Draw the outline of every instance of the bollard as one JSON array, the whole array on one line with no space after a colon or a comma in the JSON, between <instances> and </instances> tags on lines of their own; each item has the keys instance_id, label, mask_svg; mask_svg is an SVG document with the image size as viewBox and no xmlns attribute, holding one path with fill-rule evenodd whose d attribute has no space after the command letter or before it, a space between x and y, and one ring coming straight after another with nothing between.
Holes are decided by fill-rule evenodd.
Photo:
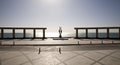
<instances>
[{"instance_id":1,"label":"bollard","mask_svg":"<svg viewBox=\"0 0 120 65\"><path fill-rule=\"evenodd\" d=\"M101 44L103 44L103 40L102 39Z\"/></svg>"},{"instance_id":2,"label":"bollard","mask_svg":"<svg viewBox=\"0 0 120 65\"><path fill-rule=\"evenodd\" d=\"M39 48L38 53L39 55L41 51L41 48Z\"/></svg>"},{"instance_id":3,"label":"bollard","mask_svg":"<svg viewBox=\"0 0 120 65\"><path fill-rule=\"evenodd\" d=\"M2 41L0 41L0 47L2 45Z\"/></svg>"},{"instance_id":4,"label":"bollard","mask_svg":"<svg viewBox=\"0 0 120 65\"><path fill-rule=\"evenodd\" d=\"M114 43L113 39L112 41L112 45Z\"/></svg>"},{"instance_id":5,"label":"bollard","mask_svg":"<svg viewBox=\"0 0 120 65\"><path fill-rule=\"evenodd\" d=\"M15 41L13 41L13 46L15 46Z\"/></svg>"},{"instance_id":6,"label":"bollard","mask_svg":"<svg viewBox=\"0 0 120 65\"><path fill-rule=\"evenodd\" d=\"M59 52L61 55L61 48L59 48Z\"/></svg>"},{"instance_id":7,"label":"bollard","mask_svg":"<svg viewBox=\"0 0 120 65\"><path fill-rule=\"evenodd\" d=\"M92 44L92 41L90 41L90 44Z\"/></svg>"},{"instance_id":8,"label":"bollard","mask_svg":"<svg viewBox=\"0 0 120 65\"><path fill-rule=\"evenodd\" d=\"M78 40L78 45L80 45L79 42Z\"/></svg>"}]
</instances>

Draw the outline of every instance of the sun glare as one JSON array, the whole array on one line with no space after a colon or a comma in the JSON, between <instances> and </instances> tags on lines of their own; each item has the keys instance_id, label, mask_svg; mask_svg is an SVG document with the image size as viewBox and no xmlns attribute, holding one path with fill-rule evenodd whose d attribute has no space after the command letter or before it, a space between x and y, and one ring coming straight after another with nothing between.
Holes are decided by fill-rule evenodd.
<instances>
[{"instance_id":1,"label":"sun glare","mask_svg":"<svg viewBox=\"0 0 120 65\"><path fill-rule=\"evenodd\" d=\"M59 35L59 33L55 32L50 32L46 33L46 36L49 37L58 37Z\"/></svg>"},{"instance_id":2,"label":"sun glare","mask_svg":"<svg viewBox=\"0 0 120 65\"><path fill-rule=\"evenodd\" d=\"M51 5L58 4L59 4L63 1L61 0L41 0L42 3Z\"/></svg>"},{"instance_id":3,"label":"sun glare","mask_svg":"<svg viewBox=\"0 0 120 65\"><path fill-rule=\"evenodd\" d=\"M59 37L59 33L57 32L46 32L45 35L47 37ZM42 37L43 34L41 32L37 32L36 35L38 37ZM64 37L68 35L70 33L64 32L62 34L63 38Z\"/></svg>"}]
</instances>

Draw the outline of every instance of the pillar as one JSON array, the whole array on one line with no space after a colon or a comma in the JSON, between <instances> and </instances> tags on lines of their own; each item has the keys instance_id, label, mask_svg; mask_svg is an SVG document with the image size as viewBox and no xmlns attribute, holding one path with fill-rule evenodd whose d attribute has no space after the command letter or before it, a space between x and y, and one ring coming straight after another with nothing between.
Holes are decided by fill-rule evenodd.
<instances>
[{"instance_id":1,"label":"pillar","mask_svg":"<svg viewBox=\"0 0 120 65\"><path fill-rule=\"evenodd\" d=\"M15 29L13 29L13 40L15 37Z\"/></svg>"},{"instance_id":2,"label":"pillar","mask_svg":"<svg viewBox=\"0 0 120 65\"><path fill-rule=\"evenodd\" d=\"M43 29L43 39L45 39L45 29Z\"/></svg>"},{"instance_id":3,"label":"pillar","mask_svg":"<svg viewBox=\"0 0 120 65\"><path fill-rule=\"evenodd\" d=\"M27 37L26 36L26 29L23 29L23 38Z\"/></svg>"},{"instance_id":4,"label":"pillar","mask_svg":"<svg viewBox=\"0 0 120 65\"><path fill-rule=\"evenodd\" d=\"M33 29L33 38L36 38L36 29Z\"/></svg>"},{"instance_id":5,"label":"pillar","mask_svg":"<svg viewBox=\"0 0 120 65\"><path fill-rule=\"evenodd\" d=\"M98 38L98 29L96 29L96 38Z\"/></svg>"},{"instance_id":6,"label":"pillar","mask_svg":"<svg viewBox=\"0 0 120 65\"><path fill-rule=\"evenodd\" d=\"M88 29L86 29L86 38L88 38Z\"/></svg>"},{"instance_id":7,"label":"pillar","mask_svg":"<svg viewBox=\"0 0 120 65\"><path fill-rule=\"evenodd\" d=\"M4 29L1 29L1 37L3 40L4 36Z\"/></svg>"},{"instance_id":8,"label":"pillar","mask_svg":"<svg viewBox=\"0 0 120 65\"><path fill-rule=\"evenodd\" d=\"M107 28L107 38L109 38L109 28Z\"/></svg>"},{"instance_id":9,"label":"pillar","mask_svg":"<svg viewBox=\"0 0 120 65\"><path fill-rule=\"evenodd\" d=\"M76 30L76 38L78 38L78 29L74 29Z\"/></svg>"}]
</instances>

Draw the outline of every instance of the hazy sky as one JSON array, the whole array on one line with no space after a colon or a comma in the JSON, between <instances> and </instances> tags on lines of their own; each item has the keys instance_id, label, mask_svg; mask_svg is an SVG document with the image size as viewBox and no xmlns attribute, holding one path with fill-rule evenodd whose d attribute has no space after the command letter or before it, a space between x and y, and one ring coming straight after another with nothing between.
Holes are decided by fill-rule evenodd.
<instances>
[{"instance_id":1,"label":"hazy sky","mask_svg":"<svg viewBox=\"0 0 120 65\"><path fill-rule=\"evenodd\" d=\"M57 31L59 26L62 26L63 30L66 31L73 31L74 29L74 27L83 27L87 26L88 27L93 26L91 27L98 26L120 26L120 0L0 0L0 26L28 26L43 27L47 27L49 31Z\"/></svg>"}]
</instances>

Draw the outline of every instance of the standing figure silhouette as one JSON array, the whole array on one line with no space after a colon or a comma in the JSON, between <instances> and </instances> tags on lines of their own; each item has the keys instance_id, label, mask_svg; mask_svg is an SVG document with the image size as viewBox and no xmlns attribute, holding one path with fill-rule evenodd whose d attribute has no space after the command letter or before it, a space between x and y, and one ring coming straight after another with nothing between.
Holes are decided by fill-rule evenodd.
<instances>
[{"instance_id":1,"label":"standing figure silhouette","mask_svg":"<svg viewBox=\"0 0 120 65\"><path fill-rule=\"evenodd\" d=\"M59 27L59 38L62 38L62 29L63 28Z\"/></svg>"}]
</instances>

